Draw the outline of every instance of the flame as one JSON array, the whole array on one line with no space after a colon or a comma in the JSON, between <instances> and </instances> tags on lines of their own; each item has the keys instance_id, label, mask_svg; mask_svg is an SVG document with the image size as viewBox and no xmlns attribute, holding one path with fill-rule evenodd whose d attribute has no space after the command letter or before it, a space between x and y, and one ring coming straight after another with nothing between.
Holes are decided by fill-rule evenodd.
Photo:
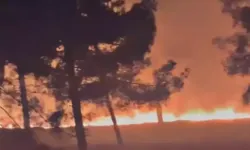
<instances>
[{"instance_id":1,"label":"flame","mask_svg":"<svg viewBox=\"0 0 250 150\"><path fill-rule=\"evenodd\" d=\"M164 122L186 121L195 122L207 121L216 120L229 120L246 119L250 119L250 113L243 113L237 112L232 108L217 108L219 109L215 109L212 111L208 112L201 110L192 110L187 112L180 115L175 115L174 113L164 112L163 114L163 118ZM153 123L158 123L156 111L151 111L147 112L139 110L140 109L136 109L132 111L134 111L134 115L133 117L117 115L116 117L118 125L133 125L138 124ZM85 120L84 126L109 126L113 125L113 124L110 117L106 116L107 117L101 117L97 118L93 121L89 121ZM74 126L74 123L72 119L71 121L63 122L61 126L63 128L70 127ZM3 126L3 122L0 122L0 128L4 128L13 129L15 128L13 124L10 124ZM50 128L50 125L48 123L44 123L41 127L46 128ZM33 123L32 122L31 127L35 127L37 126Z\"/></svg>"},{"instance_id":2,"label":"flame","mask_svg":"<svg viewBox=\"0 0 250 150\"><path fill-rule=\"evenodd\" d=\"M227 108L223 109L214 109L216 110L210 112L206 112L201 110L195 110L189 111L183 114L178 116L172 113L163 112L163 118L164 122L185 121L189 121L196 122L200 121L219 120L227 120L246 119L250 119L250 113L239 113L235 112L233 108ZM157 115L155 111L147 112L140 112L139 110L135 110L135 115L134 117L122 116L117 116L117 121L119 125L143 124L146 123L156 123L158 122L157 117ZM112 125L112 121L111 121L110 117L103 117L89 123L90 126L107 126Z\"/></svg>"}]
</instances>

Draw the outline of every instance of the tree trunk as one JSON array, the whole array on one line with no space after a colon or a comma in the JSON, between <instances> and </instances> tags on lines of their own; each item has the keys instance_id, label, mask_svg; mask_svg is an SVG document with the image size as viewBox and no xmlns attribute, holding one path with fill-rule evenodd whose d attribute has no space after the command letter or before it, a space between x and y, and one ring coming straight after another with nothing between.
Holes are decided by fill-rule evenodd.
<instances>
[{"instance_id":1,"label":"tree trunk","mask_svg":"<svg viewBox=\"0 0 250 150\"><path fill-rule=\"evenodd\" d=\"M87 143L85 134L85 130L83 124L81 109L81 107L80 100L78 96L77 85L78 85L76 77L70 77L68 78L72 78L71 79L69 79L69 83L70 87L69 92L70 90L69 94L72 102L72 107L75 123L75 128L77 140L78 148L80 150L87 150Z\"/></svg>"},{"instance_id":2,"label":"tree trunk","mask_svg":"<svg viewBox=\"0 0 250 150\"><path fill-rule=\"evenodd\" d=\"M158 122L160 124L164 123L163 118L163 113L162 115L163 111L162 113L162 107L160 103L158 101L156 104L156 110Z\"/></svg>"},{"instance_id":3,"label":"tree trunk","mask_svg":"<svg viewBox=\"0 0 250 150\"><path fill-rule=\"evenodd\" d=\"M30 127L30 122L29 107L27 97L27 93L26 89L25 78L24 73L22 73L19 69L19 81L20 95L22 107L23 115L23 119L24 127L25 129L29 129Z\"/></svg>"},{"instance_id":4,"label":"tree trunk","mask_svg":"<svg viewBox=\"0 0 250 150\"><path fill-rule=\"evenodd\" d=\"M117 139L117 143L120 145L123 145L123 141L121 133L119 127L117 123L116 117L112 106L111 100L111 96L109 94L106 99L106 101L107 107L111 117L112 122L113 122L114 131Z\"/></svg>"},{"instance_id":5,"label":"tree trunk","mask_svg":"<svg viewBox=\"0 0 250 150\"><path fill-rule=\"evenodd\" d=\"M4 70L5 64L4 59L0 57L0 59L3 59L1 60L0 61L0 86L1 86L4 80Z\"/></svg>"},{"instance_id":6,"label":"tree trunk","mask_svg":"<svg viewBox=\"0 0 250 150\"><path fill-rule=\"evenodd\" d=\"M75 75L74 65L74 61L72 58L72 56L70 50L66 49L66 53L65 55L66 59L65 59L68 66L67 68L69 87L69 96L72 102L72 107L74 118L75 123L75 127L77 142L78 150L87 150L87 142L85 134L85 132L83 124L81 109L80 99L78 95L78 88L80 84L81 80L80 78Z\"/></svg>"}]
</instances>

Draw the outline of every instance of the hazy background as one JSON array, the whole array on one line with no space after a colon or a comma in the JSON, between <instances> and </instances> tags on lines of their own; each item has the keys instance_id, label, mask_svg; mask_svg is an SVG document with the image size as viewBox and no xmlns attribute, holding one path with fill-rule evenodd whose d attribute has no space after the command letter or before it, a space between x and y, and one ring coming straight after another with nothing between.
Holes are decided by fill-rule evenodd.
<instances>
[{"instance_id":1,"label":"hazy background","mask_svg":"<svg viewBox=\"0 0 250 150\"><path fill-rule=\"evenodd\" d=\"M250 78L242 77L229 77L223 70L222 61L226 56L226 52L219 51L216 47L212 45L212 39L217 36L229 36L237 30L232 28L232 21L230 17L221 13L221 5L218 0L157 0L159 4L156 14L157 34L150 56L153 62L152 67L146 70L142 75L143 79L150 81L151 77L152 69L159 67L169 59L174 59L178 63L175 73L179 73L186 67L191 68L191 73L185 84L184 89L179 93L173 94L167 104L167 110L176 114L185 112L189 110L198 109L202 109L209 110L217 108L225 108L230 106L242 110L242 105L241 96L250 81ZM41 105L44 109L43 111L48 114L56 108L56 102L55 98L48 94L36 93L35 96L38 97ZM17 117L21 118L21 107L13 105L9 113L11 113L13 117ZM83 112L97 111L96 105L91 106L89 104L88 107L84 107ZM135 1L137 2L141 0L127 0L127 10L129 10ZM29 84L34 86L36 82L34 77L31 76L30 81L25 84ZM12 101L8 100L6 101L0 101L3 105L12 105ZM250 107L244 106L250 111ZM27 86L28 92L30 88ZM28 95L32 96L29 92ZM0 114L6 115L1 112Z\"/></svg>"},{"instance_id":2,"label":"hazy background","mask_svg":"<svg viewBox=\"0 0 250 150\"><path fill-rule=\"evenodd\" d=\"M181 70L185 67L191 68L191 74L182 92L174 95L171 99L168 107L180 111L192 108L204 108L209 109L217 107L223 107L226 105L241 105L241 95L249 82L249 78L237 77L228 77L224 71L221 62L225 56L225 52L219 51L216 47L212 45L212 38L219 36L225 36L230 35L236 31L236 29L232 29L232 21L230 17L221 13L221 5L218 0L158 0L158 11L156 12L157 32L157 36L153 47L151 56L153 61L153 67L159 66L168 59L174 59L178 62L177 70Z\"/></svg>"}]
</instances>

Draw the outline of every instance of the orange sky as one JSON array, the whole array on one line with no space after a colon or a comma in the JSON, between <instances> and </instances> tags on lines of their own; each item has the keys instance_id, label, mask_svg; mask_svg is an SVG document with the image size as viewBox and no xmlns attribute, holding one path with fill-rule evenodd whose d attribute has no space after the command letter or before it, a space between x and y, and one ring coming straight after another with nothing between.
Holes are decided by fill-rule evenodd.
<instances>
[{"instance_id":1,"label":"orange sky","mask_svg":"<svg viewBox=\"0 0 250 150\"><path fill-rule=\"evenodd\" d=\"M179 94L177 94L171 99L170 103L171 103L170 107L178 107L179 110L189 107L202 107L209 108L217 106L222 106L228 103L238 103L242 92L245 89L249 79L240 77L228 77L223 71L221 63L223 57L221 52L212 45L212 38L216 36L224 36L229 35L235 32L232 28L232 21L230 17L220 13L220 3L216 0L159 0L159 9L156 14L157 24L157 35L155 43L152 49L153 51L151 56L155 66L158 66L169 58L172 58L178 62L178 66L181 70L184 67L190 67L192 71L183 91Z\"/></svg>"},{"instance_id":2,"label":"orange sky","mask_svg":"<svg viewBox=\"0 0 250 150\"><path fill-rule=\"evenodd\" d=\"M210 108L225 107L232 104L232 105L236 106L241 103L241 95L250 81L250 78L234 77L228 77L224 71L221 62L223 59L223 53L219 51L216 47L212 45L212 41L213 37L230 35L236 31L232 29L232 21L230 17L220 13L220 3L216 0L158 0L159 6L157 13L156 11L157 30L158 30L155 42L152 48L151 57L153 61L153 68L158 67L169 59L173 59L178 62L177 70L181 70L185 67L191 68L191 72L190 76L186 82L183 90L179 93L173 95L170 100L167 108L174 112L180 112L197 108ZM53 100L46 104L48 98L46 96L46 101L41 100L45 106L49 111L55 104ZM129 0L127 7L130 7L133 2L138 2L138 0ZM148 71L143 74L146 79L150 78L150 74Z\"/></svg>"}]
</instances>

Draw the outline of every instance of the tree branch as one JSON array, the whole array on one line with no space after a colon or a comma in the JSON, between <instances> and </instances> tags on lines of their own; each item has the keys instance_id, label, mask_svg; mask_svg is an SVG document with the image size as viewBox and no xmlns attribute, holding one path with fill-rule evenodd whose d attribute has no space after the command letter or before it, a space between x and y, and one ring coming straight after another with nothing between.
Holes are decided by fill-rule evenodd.
<instances>
[{"instance_id":1,"label":"tree branch","mask_svg":"<svg viewBox=\"0 0 250 150\"><path fill-rule=\"evenodd\" d=\"M8 112L4 107L0 106L0 110L1 108L8 116L13 122L14 124L20 128L22 127L14 120L14 119Z\"/></svg>"}]
</instances>

